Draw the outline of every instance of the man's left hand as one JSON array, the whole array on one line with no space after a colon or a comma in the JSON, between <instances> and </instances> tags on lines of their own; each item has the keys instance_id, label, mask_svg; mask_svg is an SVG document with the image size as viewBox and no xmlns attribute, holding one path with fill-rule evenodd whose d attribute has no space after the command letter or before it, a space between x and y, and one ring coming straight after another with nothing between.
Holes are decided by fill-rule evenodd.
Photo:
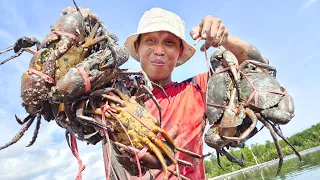
<instances>
[{"instance_id":1,"label":"man's left hand","mask_svg":"<svg viewBox=\"0 0 320 180\"><path fill-rule=\"evenodd\" d=\"M202 51L211 47L219 47L220 45L224 45L224 44L228 39L228 35L229 35L228 31L225 27L221 20L210 15L204 17L198 26L195 26L195 27L191 29L190 34L194 41L195 40L205 40L205 44L202 45L200 49Z\"/></svg>"}]
</instances>

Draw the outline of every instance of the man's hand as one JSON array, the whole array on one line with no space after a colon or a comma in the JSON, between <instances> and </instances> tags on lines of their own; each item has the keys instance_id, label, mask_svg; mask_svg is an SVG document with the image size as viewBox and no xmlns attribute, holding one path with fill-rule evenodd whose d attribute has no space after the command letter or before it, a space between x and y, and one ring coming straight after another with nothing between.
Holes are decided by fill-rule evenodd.
<instances>
[{"instance_id":1,"label":"man's hand","mask_svg":"<svg viewBox=\"0 0 320 180\"><path fill-rule=\"evenodd\" d=\"M81 13L85 21L88 22L88 18L90 18L91 24L94 25L98 20L99 19L97 14L90 12L92 11L88 8L81 8L79 7ZM72 6L70 6L68 7L62 11L61 15L67 14L68 13L72 13L77 11L76 7Z\"/></svg>"},{"instance_id":2,"label":"man's hand","mask_svg":"<svg viewBox=\"0 0 320 180\"><path fill-rule=\"evenodd\" d=\"M148 152L141 153L141 150L138 150L138 149L122 145L123 144L116 143L115 145L120 149L126 154L132 154L130 155L134 158L131 158L135 160L135 155L138 155L138 157L140 160L142 166L149 169L162 169L162 166L160 162L156 156L147 151ZM173 163L166 157L165 156L166 164L169 166ZM125 157L119 157L122 155L116 155L118 159L119 158L123 158L128 159ZM125 166L126 164L122 163L127 161L128 160L123 160L123 162L118 161ZM131 163L133 163L132 161ZM136 163L135 161L134 163Z\"/></svg>"},{"instance_id":3,"label":"man's hand","mask_svg":"<svg viewBox=\"0 0 320 180\"><path fill-rule=\"evenodd\" d=\"M205 40L205 44L201 46L200 50L203 51L206 49L208 49L212 46L213 47L217 47L224 44L228 39L229 34L227 29L225 27L221 20L210 15L209 15L205 17L204 17L198 26L195 27L191 29L190 34L194 41L195 40Z\"/></svg>"}]
</instances>

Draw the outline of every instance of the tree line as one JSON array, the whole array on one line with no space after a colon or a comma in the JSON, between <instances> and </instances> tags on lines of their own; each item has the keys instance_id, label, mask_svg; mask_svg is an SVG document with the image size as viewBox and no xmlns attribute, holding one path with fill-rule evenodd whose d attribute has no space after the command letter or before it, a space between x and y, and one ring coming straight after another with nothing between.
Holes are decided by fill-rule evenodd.
<instances>
[{"instance_id":1,"label":"tree line","mask_svg":"<svg viewBox=\"0 0 320 180\"><path fill-rule=\"evenodd\" d=\"M205 165L206 177L210 178L228 173L245 168L251 166L256 165L256 163L261 163L273 160L278 158L278 154L273 141L266 140L265 144L251 144L249 148L247 145L243 148L239 149L229 149L230 153L240 159L241 159L241 151L244 157L244 168L234 163L232 163L225 157L220 157L220 163L223 168L219 167L216 155L215 154L211 155L210 160L205 160ZM302 151L313 147L320 146L320 123L317 124L301 132L295 134L288 138L289 142L295 147L297 151ZM279 142L282 148L282 150L285 156L289 155L294 153L290 147L281 139Z\"/></svg>"}]
</instances>

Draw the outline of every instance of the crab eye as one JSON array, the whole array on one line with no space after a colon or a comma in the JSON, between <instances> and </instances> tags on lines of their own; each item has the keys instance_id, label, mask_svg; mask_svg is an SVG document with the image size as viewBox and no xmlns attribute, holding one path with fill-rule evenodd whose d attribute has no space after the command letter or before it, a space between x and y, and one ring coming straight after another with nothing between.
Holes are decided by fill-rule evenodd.
<instances>
[{"instance_id":1,"label":"crab eye","mask_svg":"<svg viewBox=\"0 0 320 180\"><path fill-rule=\"evenodd\" d=\"M80 34L80 33L79 29L76 29L76 35L79 36Z\"/></svg>"}]
</instances>

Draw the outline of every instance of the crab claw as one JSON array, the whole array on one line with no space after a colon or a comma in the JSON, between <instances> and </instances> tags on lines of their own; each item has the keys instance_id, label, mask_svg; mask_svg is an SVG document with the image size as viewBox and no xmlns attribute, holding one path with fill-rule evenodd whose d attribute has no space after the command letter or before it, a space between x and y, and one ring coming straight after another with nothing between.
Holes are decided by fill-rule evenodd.
<instances>
[{"instance_id":1,"label":"crab claw","mask_svg":"<svg viewBox=\"0 0 320 180\"><path fill-rule=\"evenodd\" d=\"M213 53L210 60L212 65L213 70L214 69L221 64L225 67L230 67L230 70L233 76L235 81L239 80L240 76L240 75L237 70L239 65L238 61L234 54L231 52L227 50L223 49L219 50L218 50Z\"/></svg>"},{"instance_id":2,"label":"crab claw","mask_svg":"<svg viewBox=\"0 0 320 180\"><path fill-rule=\"evenodd\" d=\"M231 72L233 76L236 81L239 80L239 76L240 76L237 70L239 63L238 65L238 61L237 59L233 53L227 50L225 50L222 55L223 56L222 59L222 63L225 67L229 67L231 68Z\"/></svg>"},{"instance_id":3,"label":"crab claw","mask_svg":"<svg viewBox=\"0 0 320 180\"><path fill-rule=\"evenodd\" d=\"M13 55L7 59L1 62L0 61L0 65L1 65L21 55L23 52L24 51L28 52L34 55L40 48L40 44L39 40L34 37L28 38L30 37L21 37L16 41L14 45L2 50L0 50L0 54L13 50L15 54ZM31 47L33 46L36 45L37 50L32 49Z\"/></svg>"}]
</instances>

